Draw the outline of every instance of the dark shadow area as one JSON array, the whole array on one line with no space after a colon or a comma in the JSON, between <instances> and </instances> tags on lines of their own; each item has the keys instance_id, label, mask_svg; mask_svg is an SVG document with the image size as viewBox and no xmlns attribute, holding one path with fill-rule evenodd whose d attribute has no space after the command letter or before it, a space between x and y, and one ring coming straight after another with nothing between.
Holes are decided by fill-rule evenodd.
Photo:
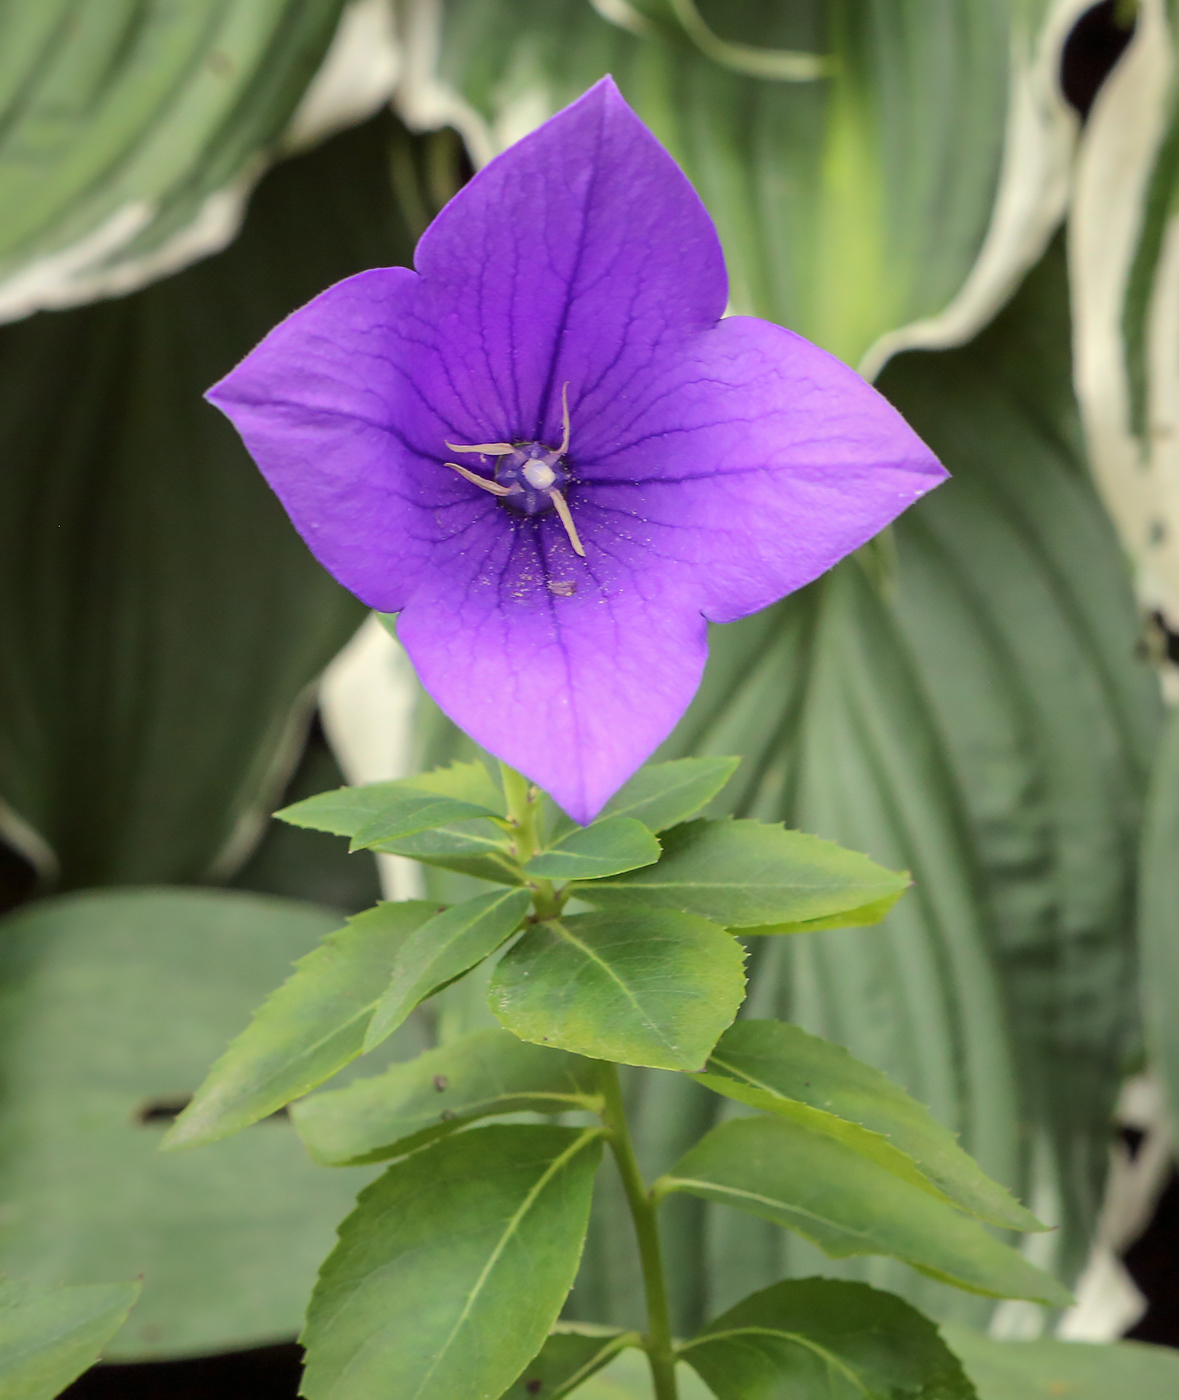
<instances>
[{"instance_id":1,"label":"dark shadow area","mask_svg":"<svg viewBox=\"0 0 1179 1400\"><path fill-rule=\"evenodd\" d=\"M1170 1179L1160 1199L1153 1218L1146 1231L1125 1253L1124 1262L1128 1271L1149 1302L1147 1313L1126 1335L1131 1339L1179 1348L1179 1172L1172 1171Z\"/></svg>"},{"instance_id":2,"label":"dark shadow area","mask_svg":"<svg viewBox=\"0 0 1179 1400\"><path fill-rule=\"evenodd\" d=\"M1132 8L1122 0L1103 0L1080 16L1069 35L1063 50L1061 65L1061 86L1065 97L1083 119L1088 115L1098 91L1132 37L1134 26Z\"/></svg>"},{"instance_id":3,"label":"dark shadow area","mask_svg":"<svg viewBox=\"0 0 1179 1400\"><path fill-rule=\"evenodd\" d=\"M167 1362L123 1364L104 1363L93 1368L62 1393L62 1400L243 1400L297 1400L303 1350L292 1342L242 1352Z\"/></svg>"}]
</instances>

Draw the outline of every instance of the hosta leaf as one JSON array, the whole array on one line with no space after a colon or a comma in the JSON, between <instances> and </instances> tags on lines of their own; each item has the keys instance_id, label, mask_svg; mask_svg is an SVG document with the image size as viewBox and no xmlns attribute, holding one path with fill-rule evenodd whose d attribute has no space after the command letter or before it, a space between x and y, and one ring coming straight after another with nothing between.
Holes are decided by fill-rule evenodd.
<instances>
[{"instance_id":1,"label":"hosta leaf","mask_svg":"<svg viewBox=\"0 0 1179 1400\"><path fill-rule=\"evenodd\" d=\"M301 1339L307 1353L302 1393L312 1400L370 1400L377 1396L414 1396L416 1400L446 1400L470 1392L475 1376L481 1396L500 1396L540 1349L561 1308L576 1271L587 1223L593 1182L601 1152L600 1130L516 1125L477 1129L442 1139L394 1165L359 1197L357 1208L341 1226L339 1243L322 1267Z\"/></svg>"},{"instance_id":2,"label":"hosta leaf","mask_svg":"<svg viewBox=\"0 0 1179 1400\"><path fill-rule=\"evenodd\" d=\"M506 1390L500 1400L527 1400L531 1397L543 1396L545 1400L560 1400L609 1363L624 1348L637 1346L640 1340L639 1333L574 1324L559 1324L538 1354L526 1367L514 1384Z\"/></svg>"},{"instance_id":3,"label":"hosta leaf","mask_svg":"<svg viewBox=\"0 0 1179 1400\"><path fill-rule=\"evenodd\" d=\"M289 1123L278 1117L194 1152L159 1153L164 1127L204 1077L210 1064L296 959L336 926L335 912L287 900L213 890L155 889L96 892L33 902L4 919L0 941L0 1019L5 1027L4 1094L0 1104L0 1194L7 1211L0 1237L0 1272L43 1285L90 1284L143 1277L143 1296L105 1351L109 1359L204 1354L253 1346L294 1333L335 1228L372 1169L327 1171L311 1162ZM406 1035L400 1053L411 1053L418 1038Z\"/></svg>"},{"instance_id":4,"label":"hosta leaf","mask_svg":"<svg viewBox=\"0 0 1179 1400\"><path fill-rule=\"evenodd\" d=\"M522 1039L552 1045L591 1057L667 1069L699 1069L724 1028L733 1021L744 994L743 951L735 939L707 920L663 910L577 916L540 923L531 928L498 964L488 992L491 1008L507 1028Z\"/></svg>"},{"instance_id":5,"label":"hosta leaf","mask_svg":"<svg viewBox=\"0 0 1179 1400\"><path fill-rule=\"evenodd\" d=\"M246 854L295 754L309 685L359 624L364 610L313 561L229 425L200 398L272 325L324 286L365 266L409 260L410 242L386 178L395 127L386 116L273 171L255 193L243 233L228 251L136 295L78 311L44 315L0 330L0 649L0 796L36 834L46 874L55 858L64 885L195 880L230 871ZM216 28L232 8L238 24L251 26L246 7L219 5L207 22ZM89 23L107 7L83 5Z\"/></svg>"},{"instance_id":6,"label":"hosta leaf","mask_svg":"<svg viewBox=\"0 0 1179 1400\"><path fill-rule=\"evenodd\" d=\"M801 1234L834 1258L865 1254L889 1254L938 1279L979 1293L1028 1299L1056 1306L1067 1305L1071 1297L1061 1285L988 1233L982 1226L831 1137L799 1123L775 1116L734 1119L713 1129L654 1185L657 1198L672 1192L686 1192L740 1209Z\"/></svg>"},{"instance_id":7,"label":"hosta leaf","mask_svg":"<svg viewBox=\"0 0 1179 1400\"><path fill-rule=\"evenodd\" d=\"M776 1112L835 1137L898 1174L914 1173L914 1168L961 1208L995 1225L1025 1231L1045 1228L998 1184L990 1180L927 1109L876 1070L852 1057L847 1051L783 1022L740 1019L723 1034L698 1080L710 1088L758 1109Z\"/></svg>"},{"instance_id":8,"label":"hosta leaf","mask_svg":"<svg viewBox=\"0 0 1179 1400\"><path fill-rule=\"evenodd\" d=\"M829 56L828 77L808 84L764 79L716 63L689 40L667 2L591 6L582 0L450 0L440 11L419 3L406 63L419 77L397 95L411 122L427 126L445 116L462 126L478 162L484 161L608 72L691 179L716 221L730 271L733 306L789 325L855 364L886 333L921 320L912 338L939 343L968 336L983 323L1040 251L1060 211L1075 119L1055 87L1058 51L1039 52L1039 11L975 0L948 7L936 0L910 0L881 9L847 0L770 4L696 0L703 22L726 43Z\"/></svg>"},{"instance_id":9,"label":"hosta leaf","mask_svg":"<svg viewBox=\"0 0 1179 1400\"><path fill-rule=\"evenodd\" d=\"M526 870L529 875L558 880L595 879L654 864L660 857L660 843L643 823L626 816L604 817L589 826L577 829L561 837L527 863Z\"/></svg>"},{"instance_id":10,"label":"hosta leaf","mask_svg":"<svg viewBox=\"0 0 1179 1400\"><path fill-rule=\"evenodd\" d=\"M52 1400L97 1359L103 1347L125 1321L141 1289L138 1283L53 1287L0 1279L0 1394L7 1400Z\"/></svg>"},{"instance_id":11,"label":"hosta leaf","mask_svg":"<svg viewBox=\"0 0 1179 1400\"><path fill-rule=\"evenodd\" d=\"M483 1117L527 1111L550 1114L598 1108L593 1062L557 1050L526 1043L505 1030L489 1029L465 1036L408 1062L393 1065L382 1075L356 1081L345 1089L318 1094L292 1107L293 1122L313 1157L330 1165L379 1160L401 1154Z\"/></svg>"},{"instance_id":12,"label":"hosta leaf","mask_svg":"<svg viewBox=\"0 0 1179 1400\"><path fill-rule=\"evenodd\" d=\"M606 908L672 908L709 918L727 927L762 933L793 931L792 925L858 911L868 904L896 901L907 887L907 876L880 867L866 857L817 838L769 824L725 819L718 821L697 820L672 829L663 835L663 854L658 863L576 891L581 899Z\"/></svg>"},{"instance_id":13,"label":"hosta leaf","mask_svg":"<svg viewBox=\"0 0 1179 1400\"><path fill-rule=\"evenodd\" d=\"M323 1082L361 1054L368 1025L397 964L398 955L415 930L434 917L435 906L424 900L382 904L356 917L299 961L293 974L256 1010L249 1026L239 1034L211 1070L164 1140L171 1148L213 1141L231 1134L264 1117Z\"/></svg>"},{"instance_id":14,"label":"hosta leaf","mask_svg":"<svg viewBox=\"0 0 1179 1400\"><path fill-rule=\"evenodd\" d=\"M364 1049L371 1050L401 1024L417 1004L488 957L514 932L529 908L531 896L527 890L510 890L477 897L439 913L415 929L398 949L391 972L389 984L374 1010L365 1036Z\"/></svg>"},{"instance_id":15,"label":"hosta leaf","mask_svg":"<svg viewBox=\"0 0 1179 1400\"><path fill-rule=\"evenodd\" d=\"M687 758L644 765L607 804L603 816L624 816L637 819L652 831L659 832L692 818L723 788L738 766L739 758L709 757Z\"/></svg>"},{"instance_id":16,"label":"hosta leaf","mask_svg":"<svg viewBox=\"0 0 1179 1400\"><path fill-rule=\"evenodd\" d=\"M1044 1339L1033 1341L996 1341L963 1326L948 1326L943 1329L950 1346L961 1359L982 1400L1105 1400L1116 1395L1131 1400L1171 1400L1179 1390L1179 1356L1172 1348L1125 1341L1105 1345Z\"/></svg>"},{"instance_id":17,"label":"hosta leaf","mask_svg":"<svg viewBox=\"0 0 1179 1400\"><path fill-rule=\"evenodd\" d=\"M957 1358L941 1339L934 1324L901 1299L860 1284L816 1279L783 1281L750 1296L711 1323L704 1332L681 1347L679 1353L707 1382L719 1400L745 1400L754 1396L770 1400L924 1400L978 1400Z\"/></svg>"}]
</instances>

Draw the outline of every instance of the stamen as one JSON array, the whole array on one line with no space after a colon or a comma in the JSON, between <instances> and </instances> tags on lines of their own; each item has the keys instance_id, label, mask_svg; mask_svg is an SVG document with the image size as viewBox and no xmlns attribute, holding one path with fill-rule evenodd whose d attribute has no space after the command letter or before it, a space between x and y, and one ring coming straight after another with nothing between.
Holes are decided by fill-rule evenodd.
<instances>
[{"instance_id":1,"label":"stamen","mask_svg":"<svg viewBox=\"0 0 1179 1400\"><path fill-rule=\"evenodd\" d=\"M568 450L570 443L570 419L567 394L568 386L568 380L562 386L563 435L562 442L556 453L558 457L564 456Z\"/></svg>"},{"instance_id":2,"label":"stamen","mask_svg":"<svg viewBox=\"0 0 1179 1400\"><path fill-rule=\"evenodd\" d=\"M566 531L574 551L581 557L586 557L585 551L579 537L568 506L561 491L553 487L549 494L560 520Z\"/></svg>"},{"instance_id":3,"label":"stamen","mask_svg":"<svg viewBox=\"0 0 1179 1400\"><path fill-rule=\"evenodd\" d=\"M475 453L499 456L511 453L514 449L511 443L489 443L469 445L456 445L446 440L445 445L451 450L462 453Z\"/></svg>"},{"instance_id":4,"label":"stamen","mask_svg":"<svg viewBox=\"0 0 1179 1400\"><path fill-rule=\"evenodd\" d=\"M458 464L450 462L443 463L452 468L468 481L498 497L502 497L511 494L511 488L505 487L500 484L482 477Z\"/></svg>"}]
</instances>

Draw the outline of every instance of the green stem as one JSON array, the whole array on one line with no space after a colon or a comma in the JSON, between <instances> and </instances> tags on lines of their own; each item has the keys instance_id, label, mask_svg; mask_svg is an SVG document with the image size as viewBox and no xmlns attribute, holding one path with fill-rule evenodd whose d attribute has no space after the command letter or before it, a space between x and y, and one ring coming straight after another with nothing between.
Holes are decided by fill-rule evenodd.
<instances>
[{"instance_id":1,"label":"green stem","mask_svg":"<svg viewBox=\"0 0 1179 1400\"><path fill-rule=\"evenodd\" d=\"M639 1249L648 1309L648 1329L643 1344L649 1358L656 1400L678 1400L668 1301L655 1205L646 1189L630 1138L617 1068L613 1063L603 1061L598 1063L598 1081L603 1100L602 1119L608 1130L612 1149L622 1180L633 1219Z\"/></svg>"},{"instance_id":2,"label":"green stem","mask_svg":"<svg viewBox=\"0 0 1179 1400\"><path fill-rule=\"evenodd\" d=\"M513 827L516 858L522 866L541 849L538 821L541 804L541 792L518 772L501 762L500 767L510 821ZM541 919L555 918L560 912L561 902L555 894L551 881L537 878L529 881L537 917Z\"/></svg>"}]
</instances>

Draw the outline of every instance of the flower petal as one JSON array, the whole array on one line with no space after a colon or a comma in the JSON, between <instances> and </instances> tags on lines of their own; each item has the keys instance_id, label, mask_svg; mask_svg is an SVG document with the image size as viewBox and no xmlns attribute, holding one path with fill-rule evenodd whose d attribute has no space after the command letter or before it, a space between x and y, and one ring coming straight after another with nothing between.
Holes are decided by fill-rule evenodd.
<instances>
[{"instance_id":1,"label":"flower petal","mask_svg":"<svg viewBox=\"0 0 1179 1400\"><path fill-rule=\"evenodd\" d=\"M612 80L606 77L574 103L490 163L442 211L419 242L415 260L427 293L423 311L439 327L445 344L450 395L437 401L460 435L452 441L528 440L556 444L561 438L561 388L567 381L574 414L608 404L658 348L711 325L722 315L728 292L723 255L710 217L682 172L623 100Z\"/></svg>"},{"instance_id":2,"label":"flower petal","mask_svg":"<svg viewBox=\"0 0 1179 1400\"><path fill-rule=\"evenodd\" d=\"M480 744L545 788L574 820L587 823L675 725L698 685L707 653L706 624L698 612L668 605L665 580L655 573L634 579L609 556L594 562L577 559L553 514L528 520L517 518L513 529L476 531L441 548L445 568L434 568L398 620L398 634L423 684L443 710ZM490 501L490 513L503 510Z\"/></svg>"},{"instance_id":3,"label":"flower petal","mask_svg":"<svg viewBox=\"0 0 1179 1400\"><path fill-rule=\"evenodd\" d=\"M282 322L249 356L205 396L229 417L316 558L343 584L371 606L390 612L401 608L416 585L440 535L465 528L471 516L480 516L479 490L464 483L438 460L450 426L436 414L429 396L440 358L432 326L419 324L420 278L407 268L368 270L333 286Z\"/></svg>"},{"instance_id":4,"label":"flower petal","mask_svg":"<svg viewBox=\"0 0 1179 1400\"><path fill-rule=\"evenodd\" d=\"M754 318L730 317L649 366L607 413L575 425L579 447L573 466L578 485L569 496L587 550L610 551L631 570L653 569L677 577L679 607L702 611L710 621L726 622L756 611L815 578L872 537L948 474L896 410L852 369L792 332Z\"/></svg>"}]
</instances>

